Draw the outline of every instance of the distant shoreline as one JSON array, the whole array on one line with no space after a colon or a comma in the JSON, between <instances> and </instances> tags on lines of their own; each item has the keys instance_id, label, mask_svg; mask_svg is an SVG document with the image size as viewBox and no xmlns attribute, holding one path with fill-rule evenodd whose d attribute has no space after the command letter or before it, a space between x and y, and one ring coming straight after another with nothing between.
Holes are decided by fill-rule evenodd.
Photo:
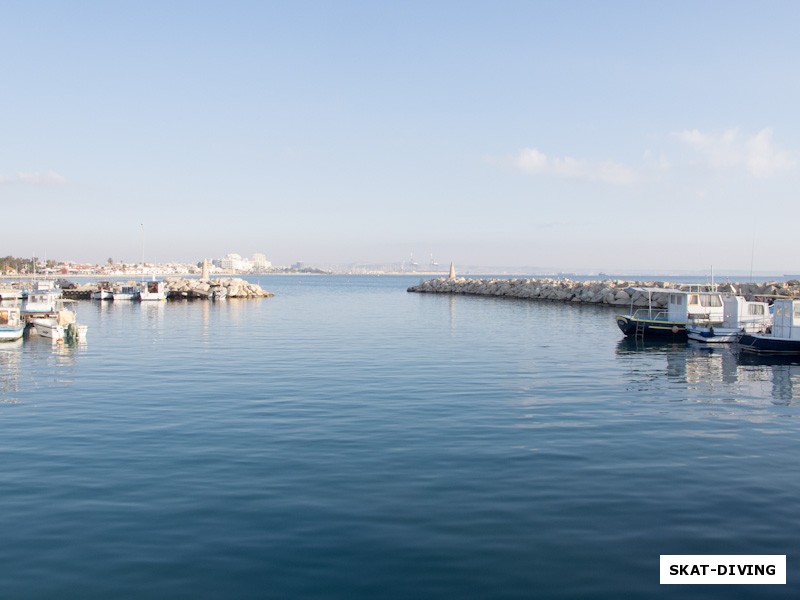
<instances>
[{"instance_id":1,"label":"distant shoreline","mask_svg":"<svg viewBox=\"0 0 800 600\"><path fill-rule=\"evenodd\" d=\"M458 273L459 277L479 278L486 277L509 279L517 278L592 281L613 281L617 280L636 281L645 281L696 282L701 281L710 283L710 276L694 274L674 274L670 275L660 274L583 274L575 273L541 274L498 272L488 271L466 271ZM343 272L273 272L251 273L214 273L209 276L214 279L271 276L345 276L352 277L397 276L446 278L449 274L439 271L420 271L416 272L398 271L353 273ZM30 275L0 275L0 280L23 281L34 279L62 279L69 280L76 279L85 280L128 279L132 280L178 278L200 278L200 273L180 272L164 274L122 274L114 275L98 273L94 274L38 274L34 277ZM773 274L756 273L752 275L748 274L717 275L714 283L721 284L732 282L756 282L800 280L800 274Z\"/></svg>"}]
</instances>

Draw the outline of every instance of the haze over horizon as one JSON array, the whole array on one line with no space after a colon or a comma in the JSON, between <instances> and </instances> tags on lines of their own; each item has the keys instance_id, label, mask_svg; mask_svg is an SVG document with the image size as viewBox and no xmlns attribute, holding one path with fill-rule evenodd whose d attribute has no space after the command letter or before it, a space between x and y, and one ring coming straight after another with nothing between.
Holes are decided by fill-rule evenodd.
<instances>
[{"instance_id":1,"label":"haze over horizon","mask_svg":"<svg viewBox=\"0 0 800 600\"><path fill-rule=\"evenodd\" d=\"M54 257L96 263L113 259L192 262L235 252L247 257L260 251L275 264L399 263L413 254L423 268L432 254L442 265L535 266L568 272L634 273L723 271L793 273L800 270L793 219L799 216L800 150L797 2L712 2L672 5L630 2L275 2L65 3L5 2L0 49L4 58L4 92L0 97L0 206L4 212L0 255Z\"/></svg>"}]
</instances>

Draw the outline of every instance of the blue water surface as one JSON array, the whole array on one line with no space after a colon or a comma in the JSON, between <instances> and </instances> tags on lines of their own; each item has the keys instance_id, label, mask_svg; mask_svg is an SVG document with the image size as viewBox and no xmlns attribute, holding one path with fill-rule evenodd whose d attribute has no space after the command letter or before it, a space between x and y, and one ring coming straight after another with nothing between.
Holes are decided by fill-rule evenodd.
<instances>
[{"instance_id":1,"label":"blue water surface","mask_svg":"<svg viewBox=\"0 0 800 600\"><path fill-rule=\"evenodd\" d=\"M406 293L419 277L267 276L252 279L277 295L264 300L176 301L155 304L79 302L78 319L90 327L86 343L72 346L34 337L0 348L0 598L785 598L798 596L800 521L800 366L791 361L745 359L729 348L708 349L686 343L639 344L623 340L609 308L550 302ZM788 577L786 586L659 586L659 556L663 554L787 554Z\"/></svg>"}]
</instances>

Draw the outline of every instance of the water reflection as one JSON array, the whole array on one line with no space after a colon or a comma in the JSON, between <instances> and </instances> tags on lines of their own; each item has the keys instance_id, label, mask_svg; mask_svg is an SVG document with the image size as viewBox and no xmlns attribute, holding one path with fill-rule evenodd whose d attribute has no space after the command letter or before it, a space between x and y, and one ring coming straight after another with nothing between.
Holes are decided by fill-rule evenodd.
<instances>
[{"instance_id":1,"label":"water reflection","mask_svg":"<svg viewBox=\"0 0 800 600\"><path fill-rule=\"evenodd\" d=\"M739 351L735 344L712 346L693 342L634 340L626 338L617 343L616 353L619 358L631 361L632 368L629 372L633 381L643 384L660 380L664 375L671 381L685 385L687 399L706 401L717 400L736 402L754 398L772 397L773 404L790 405L800 405L800 357L761 356Z\"/></svg>"},{"instance_id":2,"label":"water reflection","mask_svg":"<svg viewBox=\"0 0 800 600\"><path fill-rule=\"evenodd\" d=\"M15 403L19 401L9 394L20 392L21 359L21 349L23 342L21 337L20 339L8 342L3 342L0 346L0 402L5 403Z\"/></svg>"}]
</instances>

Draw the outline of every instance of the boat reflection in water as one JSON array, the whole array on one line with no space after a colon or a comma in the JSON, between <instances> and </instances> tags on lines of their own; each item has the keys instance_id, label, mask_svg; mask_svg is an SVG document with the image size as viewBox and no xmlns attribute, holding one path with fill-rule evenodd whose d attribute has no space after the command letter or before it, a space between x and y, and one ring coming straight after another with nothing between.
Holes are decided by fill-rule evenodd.
<instances>
[{"instance_id":1,"label":"boat reflection in water","mask_svg":"<svg viewBox=\"0 0 800 600\"><path fill-rule=\"evenodd\" d=\"M663 385L663 378L681 385L675 387L685 390L685 401L757 405L762 398L771 398L773 404L786 405L800 405L800 357L760 355L742 351L736 344L714 346L692 341L682 343L625 338L617 344L616 354L619 359L629 361L631 367L628 372L633 386L645 393L658 393L654 386ZM671 389L673 397L676 390Z\"/></svg>"}]
</instances>

